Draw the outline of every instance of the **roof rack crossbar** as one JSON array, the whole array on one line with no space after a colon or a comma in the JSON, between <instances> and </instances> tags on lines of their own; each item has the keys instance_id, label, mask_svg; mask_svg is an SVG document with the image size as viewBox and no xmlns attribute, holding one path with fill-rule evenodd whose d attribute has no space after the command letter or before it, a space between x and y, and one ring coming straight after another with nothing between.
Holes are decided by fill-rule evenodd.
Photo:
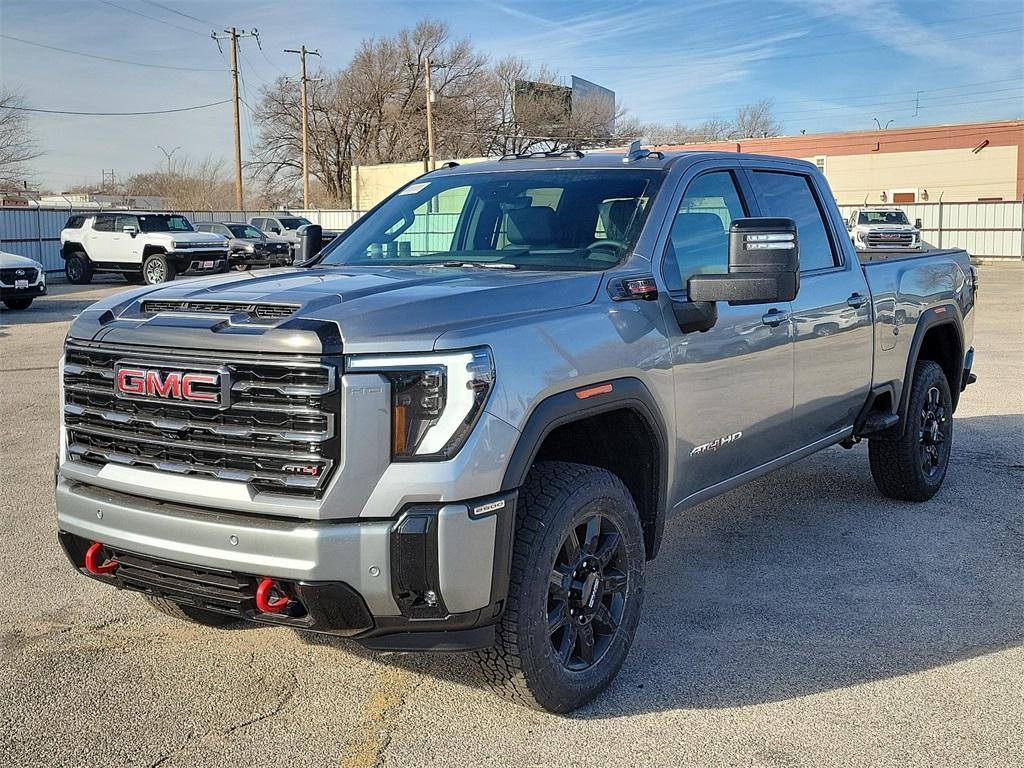
<instances>
[{"instance_id":1,"label":"roof rack crossbar","mask_svg":"<svg viewBox=\"0 0 1024 768\"><path fill-rule=\"evenodd\" d=\"M568 150L545 151L541 151L505 154L498 159L501 161L516 160L523 159L539 159L568 158L581 159L585 156L582 151L574 149L566 149Z\"/></svg>"}]
</instances>

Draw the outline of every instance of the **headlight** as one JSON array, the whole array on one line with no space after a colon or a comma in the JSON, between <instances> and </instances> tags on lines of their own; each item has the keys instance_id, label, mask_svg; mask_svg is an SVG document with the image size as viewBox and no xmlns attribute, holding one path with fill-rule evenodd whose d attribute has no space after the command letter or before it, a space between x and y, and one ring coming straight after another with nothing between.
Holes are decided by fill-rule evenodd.
<instances>
[{"instance_id":1,"label":"headlight","mask_svg":"<svg viewBox=\"0 0 1024 768\"><path fill-rule=\"evenodd\" d=\"M256 248L254 243L247 243L243 245L242 251L243 250L248 253L254 253Z\"/></svg>"},{"instance_id":2,"label":"headlight","mask_svg":"<svg viewBox=\"0 0 1024 768\"><path fill-rule=\"evenodd\" d=\"M347 359L347 370L378 372L390 381L391 389L391 453L394 460L444 460L452 458L461 448L478 420L494 383L494 370L492 357L486 347L469 350L400 356L357 356Z\"/></svg>"}]
</instances>

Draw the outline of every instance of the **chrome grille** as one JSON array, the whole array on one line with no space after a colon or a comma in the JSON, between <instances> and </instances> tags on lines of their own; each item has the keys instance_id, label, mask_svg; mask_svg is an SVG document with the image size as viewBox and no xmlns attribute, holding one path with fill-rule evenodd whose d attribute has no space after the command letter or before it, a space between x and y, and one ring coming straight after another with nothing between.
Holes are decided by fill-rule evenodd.
<instances>
[{"instance_id":1,"label":"chrome grille","mask_svg":"<svg viewBox=\"0 0 1024 768\"><path fill-rule=\"evenodd\" d=\"M908 247L913 245L914 237L912 233L887 233L869 232L866 237L867 244L872 247Z\"/></svg>"},{"instance_id":2,"label":"chrome grille","mask_svg":"<svg viewBox=\"0 0 1024 768\"><path fill-rule=\"evenodd\" d=\"M71 459L93 465L120 464L179 474L245 482L260 490L319 496L338 458L339 444L335 418L340 411L340 392L334 359L262 357L233 358L220 355L181 354L172 351L93 345L70 341L65 350L64 383L64 417ZM128 399L114 395L114 369L118 362L162 369L209 369L212 362L226 370L231 378L230 405L220 409L160 398Z\"/></svg>"}]
</instances>

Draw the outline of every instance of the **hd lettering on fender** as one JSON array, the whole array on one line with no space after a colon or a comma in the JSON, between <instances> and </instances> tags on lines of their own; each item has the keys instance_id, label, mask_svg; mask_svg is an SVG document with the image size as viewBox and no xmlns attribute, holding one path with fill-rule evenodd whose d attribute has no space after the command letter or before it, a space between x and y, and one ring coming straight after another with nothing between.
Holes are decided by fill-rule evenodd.
<instances>
[{"instance_id":1,"label":"hd lettering on fender","mask_svg":"<svg viewBox=\"0 0 1024 768\"><path fill-rule=\"evenodd\" d=\"M690 456L698 456L703 454L715 452L725 446L741 439L743 435L743 431L738 431L728 435L719 437L709 442L694 447L690 452Z\"/></svg>"}]
</instances>

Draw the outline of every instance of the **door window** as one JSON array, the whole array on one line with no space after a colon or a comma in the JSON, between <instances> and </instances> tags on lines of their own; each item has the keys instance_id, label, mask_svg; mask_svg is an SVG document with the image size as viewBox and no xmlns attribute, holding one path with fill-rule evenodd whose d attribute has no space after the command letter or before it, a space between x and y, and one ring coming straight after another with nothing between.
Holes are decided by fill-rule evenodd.
<instances>
[{"instance_id":1,"label":"door window","mask_svg":"<svg viewBox=\"0 0 1024 768\"><path fill-rule=\"evenodd\" d=\"M114 215L98 215L95 220L93 227L94 231L105 232L110 232L114 231Z\"/></svg>"},{"instance_id":2,"label":"door window","mask_svg":"<svg viewBox=\"0 0 1024 768\"><path fill-rule=\"evenodd\" d=\"M807 177L802 175L767 171L755 171L751 175L762 216L791 218L797 224L801 272L805 272L834 267L837 263L822 211Z\"/></svg>"},{"instance_id":3,"label":"door window","mask_svg":"<svg viewBox=\"0 0 1024 768\"><path fill-rule=\"evenodd\" d=\"M689 278L698 274L722 274L728 272L728 229L732 221L747 216L732 173L728 171L716 171L699 176L690 183L682 199L673 223L665 256L664 276L670 290L681 290Z\"/></svg>"},{"instance_id":4,"label":"door window","mask_svg":"<svg viewBox=\"0 0 1024 768\"><path fill-rule=\"evenodd\" d=\"M120 215L116 217L114 228L115 232L123 232L125 227L134 227L137 231L139 228L139 222L138 217L131 215Z\"/></svg>"}]
</instances>

